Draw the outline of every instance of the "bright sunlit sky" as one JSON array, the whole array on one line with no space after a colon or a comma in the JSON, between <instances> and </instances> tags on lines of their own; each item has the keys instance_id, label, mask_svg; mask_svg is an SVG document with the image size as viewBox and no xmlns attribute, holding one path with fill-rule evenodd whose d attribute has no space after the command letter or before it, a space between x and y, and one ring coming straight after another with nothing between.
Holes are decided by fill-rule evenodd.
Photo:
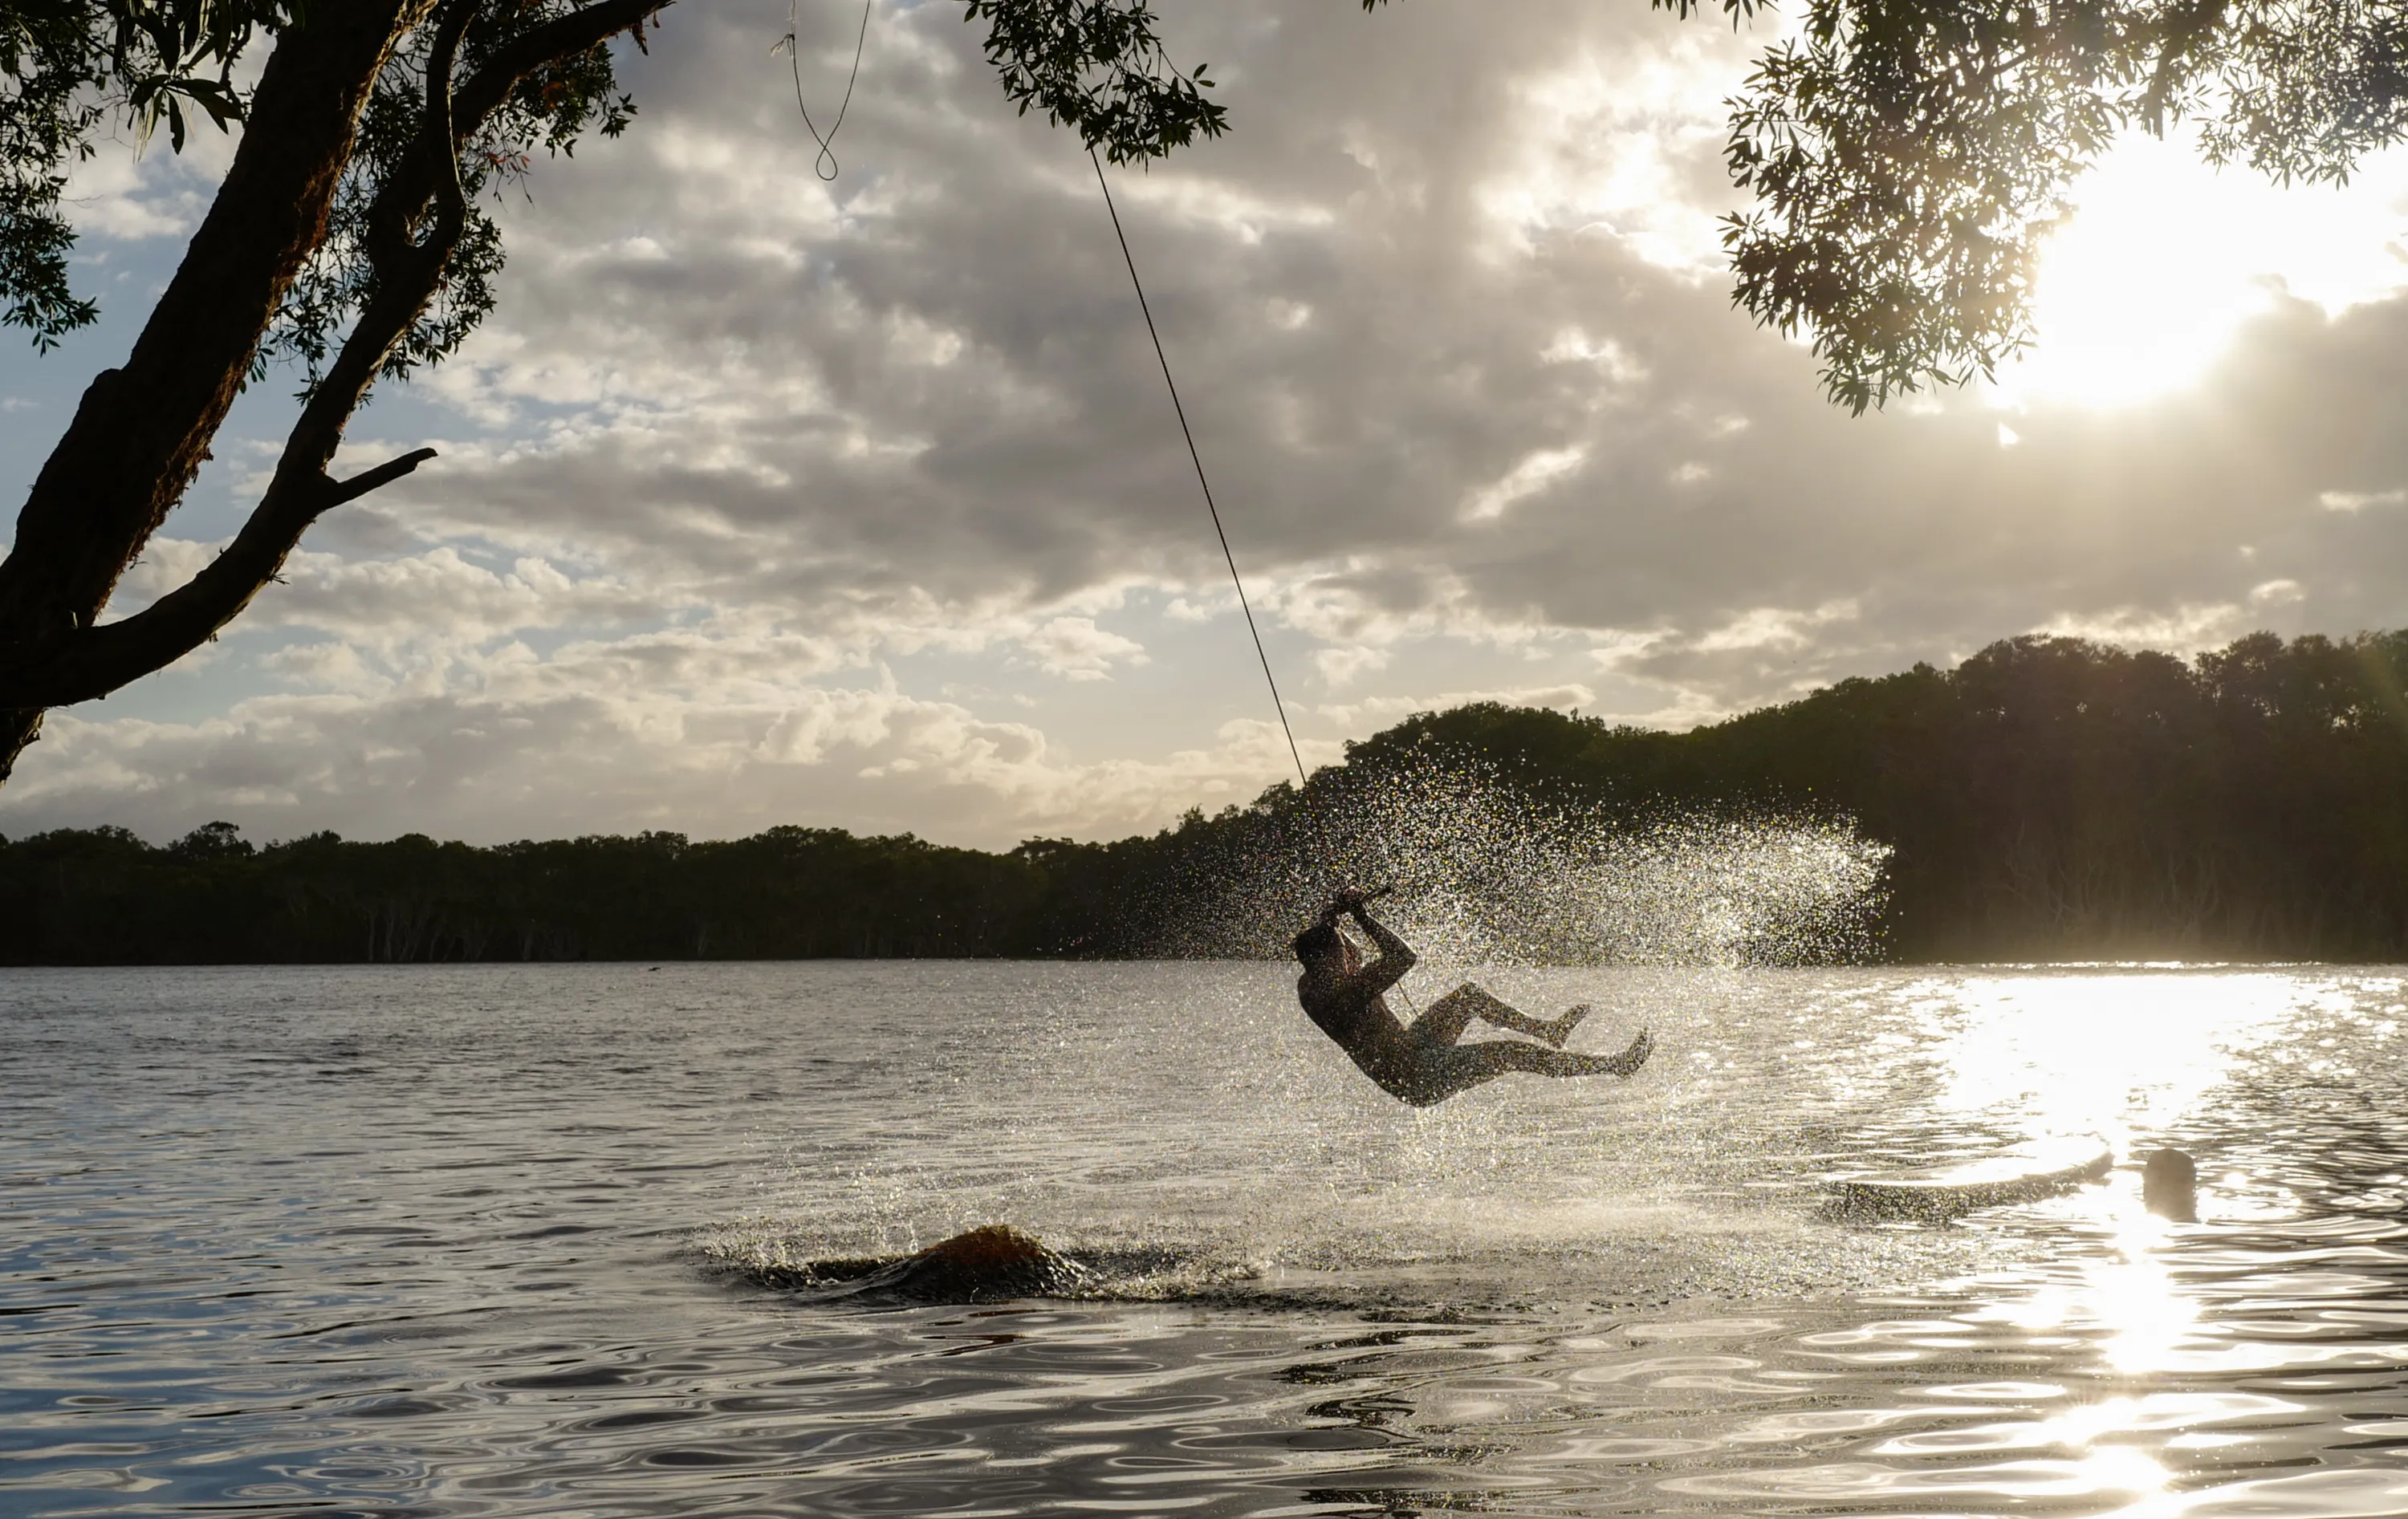
<instances>
[{"instance_id":1,"label":"bright sunlit sky","mask_svg":"<svg viewBox=\"0 0 2408 1519\"><path fill-rule=\"evenodd\" d=\"M782 3L680 5L626 73L642 112L628 136L546 165L502 212L512 251L500 308L465 353L355 420L353 465L432 443L438 462L317 526L287 574L218 645L104 702L58 713L0 797L0 831L117 822L157 838L222 817L255 837L421 832L481 840L656 827L717 838L794 822L996 846L1036 834L1111 837L1254 795L1287 760L1091 175L1069 136L1010 114L955 4L878 5L835 184L818 180L781 57ZM2041 629L2193 652L2257 628L2336 633L2408 623L2408 156L2371 164L2347 190L2279 190L2144 140L2089 179L2045 275L2041 348L1998 384L1852 419L1822 401L1810 355L1732 309L1717 254L1723 101L1768 34L1573 0L1405 0L1368 18L1345 0L1228 0L1167 8L1177 59L1211 64L1235 130L1115 188L1309 761L1417 710L1484 696L1678 726ZM0 334L0 473L22 491L93 371L121 355L229 151L212 137L186 155L104 153L76 183L82 286L105 300L104 323L45 360ZM197 489L120 594L129 610L194 570L236 524L292 410L280 376L238 408ZM859 11L806 0L801 57L814 108L834 105Z\"/></svg>"}]
</instances>

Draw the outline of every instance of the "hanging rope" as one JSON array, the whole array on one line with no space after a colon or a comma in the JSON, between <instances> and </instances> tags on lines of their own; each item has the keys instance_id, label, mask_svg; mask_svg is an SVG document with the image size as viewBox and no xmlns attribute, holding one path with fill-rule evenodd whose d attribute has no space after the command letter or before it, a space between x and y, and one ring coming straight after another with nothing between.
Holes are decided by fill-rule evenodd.
<instances>
[{"instance_id":1,"label":"hanging rope","mask_svg":"<svg viewBox=\"0 0 2408 1519\"><path fill-rule=\"evenodd\" d=\"M799 67L799 50L797 38L799 0L790 0L789 30L772 50L782 50L789 56L798 108L820 150L814 162L814 171L823 181L834 181L840 168L831 147L843 123L862 61L867 23L874 0L865 0L856 43L856 49L846 88L834 122L824 134L819 130L807 107Z\"/></svg>"},{"instance_id":2,"label":"hanging rope","mask_svg":"<svg viewBox=\"0 0 2408 1519\"><path fill-rule=\"evenodd\" d=\"M1260 635L1200 458L1200 454L1182 405L1159 335L1098 155L1091 147L1090 155L1168 388L1234 585L1298 777L1300 789L1310 782Z\"/></svg>"},{"instance_id":3,"label":"hanging rope","mask_svg":"<svg viewBox=\"0 0 2408 1519\"><path fill-rule=\"evenodd\" d=\"M1322 824L1304 792L1310 781L1239 572L1191 428L1185 416L1157 329L1099 157L1091 147L1090 155L1170 397L1228 569L1299 780L1299 802L1316 833ZM1419 1009L1400 980L1394 988L1417 1017ZM1383 886L1372 895L1383 895L1392 888Z\"/></svg>"}]
</instances>

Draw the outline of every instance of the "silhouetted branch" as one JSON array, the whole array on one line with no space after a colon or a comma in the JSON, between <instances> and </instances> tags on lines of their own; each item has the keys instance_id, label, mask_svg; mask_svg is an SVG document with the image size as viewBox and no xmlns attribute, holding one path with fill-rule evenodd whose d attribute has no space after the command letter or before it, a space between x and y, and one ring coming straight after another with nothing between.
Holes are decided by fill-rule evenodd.
<instances>
[{"instance_id":1,"label":"silhouetted branch","mask_svg":"<svg viewBox=\"0 0 2408 1519\"><path fill-rule=\"evenodd\" d=\"M0 708L41 708L95 699L172 663L215 636L275 577L308 525L327 509L345 504L409 474L437 452L424 447L341 481L317 476L313 488L303 492L271 490L234 541L194 579L131 617L85 629L45 649L38 663L0 662Z\"/></svg>"},{"instance_id":2,"label":"silhouetted branch","mask_svg":"<svg viewBox=\"0 0 2408 1519\"><path fill-rule=\"evenodd\" d=\"M664 9L669 0L613 0L561 17L500 49L458 89L452 82L459 45L480 9L475 0L454 0L437 15L428 70L426 116L418 149L380 191L370 217L379 285L289 434L271 483L233 543L194 580L133 617L14 650L0 649L0 710L38 709L93 699L172 663L209 639L275 577L307 528L322 513L407 475L436 452L423 449L342 482L325 473L350 422L390 352L437 293L466 222L457 151L528 74L592 48ZM434 221L418 241L408 233L432 199Z\"/></svg>"},{"instance_id":3,"label":"silhouetted branch","mask_svg":"<svg viewBox=\"0 0 2408 1519\"><path fill-rule=\"evenodd\" d=\"M421 448L342 481L329 481L329 498L322 511L354 500L414 471L419 465L438 456L434 448Z\"/></svg>"}]
</instances>

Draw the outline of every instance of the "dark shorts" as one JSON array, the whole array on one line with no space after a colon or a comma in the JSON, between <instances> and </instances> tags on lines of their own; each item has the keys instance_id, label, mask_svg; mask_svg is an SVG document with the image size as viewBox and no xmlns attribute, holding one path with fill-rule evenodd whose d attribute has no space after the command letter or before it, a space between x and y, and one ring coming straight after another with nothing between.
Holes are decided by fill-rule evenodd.
<instances>
[{"instance_id":1,"label":"dark shorts","mask_svg":"<svg viewBox=\"0 0 2408 1519\"><path fill-rule=\"evenodd\" d=\"M1393 1096L1413 1107L1432 1106L1503 1073L1484 1046L1444 1045L1415 1040L1411 1066L1383 1074L1379 1083Z\"/></svg>"}]
</instances>

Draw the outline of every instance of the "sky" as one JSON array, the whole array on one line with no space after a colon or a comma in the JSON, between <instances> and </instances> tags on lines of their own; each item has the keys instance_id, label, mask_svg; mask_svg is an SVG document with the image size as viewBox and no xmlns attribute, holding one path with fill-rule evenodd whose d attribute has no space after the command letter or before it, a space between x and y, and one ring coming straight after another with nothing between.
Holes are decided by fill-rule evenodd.
<instances>
[{"instance_id":1,"label":"sky","mask_svg":"<svg viewBox=\"0 0 2408 1519\"><path fill-rule=\"evenodd\" d=\"M317 524L286 572L217 643L102 702L57 711L0 795L0 833L113 824L160 840L220 818L253 837L514 838L655 829L722 838L789 823L1001 848L1031 837L1113 838L1247 799L1293 770L1089 165L1071 135L1012 113L956 5L876 3L833 183L817 178L785 57L782 3L678 5L623 70L641 111L626 136L546 163L497 211L511 251L497 311L451 363L379 396L351 424L347 466L432 445L436 463ZM1715 220L1740 203L1722 174L1723 103L1773 32L1573 0L1402 0L1368 16L1347 0L1226 0L1164 7L1174 60L1210 65L1233 130L1112 186L1307 764L1416 711L1486 698L1675 728L2039 631L2192 652L2261 627L2290 635L2408 625L2408 158L2372 161L2345 190L2289 189L2201 168L2179 143L2124 145L2086 181L2042 278L2038 350L1998 380L1854 418L1823 400L1811 353L1731 308ZM186 152L104 150L73 183L79 286L103 299L103 322L44 358L0 333L0 487L22 491L92 374L122 353L231 151L212 134ZM203 479L120 589L117 616L180 582L235 531L294 412L280 374L239 405ZM804 92L824 122L841 93L859 8L806 0L796 21Z\"/></svg>"}]
</instances>

